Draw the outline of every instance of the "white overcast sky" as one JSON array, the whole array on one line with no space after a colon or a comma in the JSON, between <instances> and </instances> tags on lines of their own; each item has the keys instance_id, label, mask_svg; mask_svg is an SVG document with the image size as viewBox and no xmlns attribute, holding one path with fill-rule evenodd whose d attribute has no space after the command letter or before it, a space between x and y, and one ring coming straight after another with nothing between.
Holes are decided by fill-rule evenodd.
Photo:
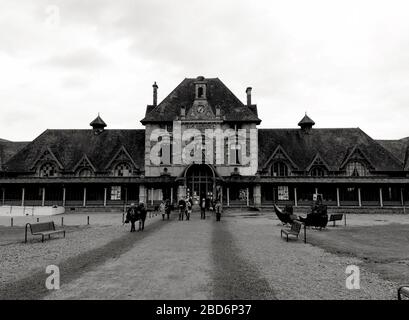
<instances>
[{"instance_id":1,"label":"white overcast sky","mask_svg":"<svg viewBox=\"0 0 409 320\"><path fill-rule=\"evenodd\" d=\"M399 139L409 135L409 1L328 1L302 0L298 1L180 0L61 0L0 0L0 138L11 140L31 140L48 128L87 128L99 111L109 128L143 128L139 121L144 117L146 105L152 103L152 83L158 81L160 101L186 77L219 77L244 103L246 86L253 86L253 102L258 104L259 116L262 120L261 128L294 128L306 112L316 123L316 127L360 127L375 139Z\"/></svg>"}]
</instances>

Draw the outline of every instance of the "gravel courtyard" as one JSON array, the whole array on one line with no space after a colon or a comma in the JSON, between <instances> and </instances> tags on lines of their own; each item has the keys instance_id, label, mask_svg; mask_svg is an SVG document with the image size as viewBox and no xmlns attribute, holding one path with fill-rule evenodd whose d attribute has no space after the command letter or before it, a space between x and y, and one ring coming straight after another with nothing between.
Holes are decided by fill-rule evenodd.
<instances>
[{"instance_id":1,"label":"gravel courtyard","mask_svg":"<svg viewBox=\"0 0 409 320\"><path fill-rule=\"evenodd\" d=\"M83 223L85 215L77 217L79 224L68 223L66 239L56 238L42 244L39 240L25 244L13 239L21 239L21 227L12 227L19 236L10 232L10 227L0 227L0 299L395 299L397 283L386 280L370 270L360 258L336 253L308 243L304 244L302 240L285 242L280 236L281 226L271 213L231 212L225 215L219 224L211 214L205 221L200 220L199 213L195 212L190 221L177 221L177 215L173 214L170 221L162 221L158 215L148 219L144 232L129 233L129 226L121 224L121 217L101 214L100 222L96 223L97 216L93 215L89 226ZM400 224L408 224L406 216L356 215L349 217L347 224L357 226ZM61 289L49 292L44 285L46 277L45 269L50 263L59 266L61 275ZM347 276L345 272L348 265L360 266L360 290L350 290L346 288L345 281Z\"/></svg>"}]
</instances>

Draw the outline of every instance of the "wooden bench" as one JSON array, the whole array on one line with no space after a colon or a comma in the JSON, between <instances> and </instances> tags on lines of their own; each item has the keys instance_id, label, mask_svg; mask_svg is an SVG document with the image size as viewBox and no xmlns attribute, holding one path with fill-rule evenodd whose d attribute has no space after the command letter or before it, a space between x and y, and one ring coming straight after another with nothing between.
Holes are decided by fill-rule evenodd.
<instances>
[{"instance_id":1,"label":"wooden bench","mask_svg":"<svg viewBox=\"0 0 409 320\"><path fill-rule=\"evenodd\" d=\"M292 225L291 224L291 229L282 229L281 232L281 237L285 234L287 238L287 243L289 235L296 236L297 238L298 239L301 228L301 223L297 221L294 221Z\"/></svg>"},{"instance_id":2,"label":"wooden bench","mask_svg":"<svg viewBox=\"0 0 409 320\"><path fill-rule=\"evenodd\" d=\"M398 300L402 300L402 297L409 298L409 286L405 285L407 286L403 286L399 287L398 292Z\"/></svg>"},{"instance_id":3,"label":"wooden bench","mask_svg":"<svg viewBox=\"0 0 409 320\"><path fill-rule=\"evenodd\" d=\"M44 238L46 235L50 239L51 234L54 234L63 233L65 239L65 231L64 229L58 230L55 229L55 225L53 221L49 222L37 223L27 223L25 227L25 243L27 243L27 234L28 226L30 227L30 231L33 236L40 236L40 234L42 238L42 242L44 242Z\"/></svg>"},{"instance_id":4,"label":"wooden bench","mask_svg":"<svg viewBox=\"0 0 409 320\"><path fill-rule=\"evenodd\" d=\"M328 221L331 222L333 222L333 227L337 226L336 225L336 221L342 221L343 217L343 214L331 214Z\"/></svg>"}]
</instances>

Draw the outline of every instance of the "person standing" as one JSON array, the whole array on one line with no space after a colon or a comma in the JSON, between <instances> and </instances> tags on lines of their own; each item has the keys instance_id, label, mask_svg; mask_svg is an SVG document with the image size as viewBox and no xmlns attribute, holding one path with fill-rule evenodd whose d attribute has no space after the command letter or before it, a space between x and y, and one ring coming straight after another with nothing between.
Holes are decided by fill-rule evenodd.
<instances>
[{"instance_id":1,"label":"person standing","mask_svg":"<svg viewBox=\"0 0 409 320\"><path fill-rule=\"evenodd\" d=\"M167 216L167 220L171 219L170 218L171 208L171 204L169 199L167 199L165 203L165 212Z\"/></svg>"},{"instance_id":2,"label":"person standing","mask_svg":"<svg viewBox=\"0 0 409 320\"><path fill-rule=\"evenodd\" d=\"M131 222L131 228L130 232L135 232L135 223L138 219L139 220L137 209L134 203L131 203L131 204L127 211L126 219L125 223Z\"/></svg>"},{"instance_id":3,"label":"person standing","mask_svg":"<svg viewBox=\"0 0 409 320\"><path fill-rule=\"evenodd\" d=\"M206 219L206 199L204 198L203 197L200 204L201 212L201 219Z\"/></svg>"},{"instance_id":4,"label":"person standing","mask_svg":"<svg viewBox=\"0 0 409 320\"><path fill-rule=\"evenodd\" d=\"M216 216L216 221L220 221L221 217L222 209L222 205L220 200L218 199L217 198L215 206Z\"/></svg>"},{"instance_id":5,"label":"person standing","mask_svg":"<svg viewBox=\"0 0 409 320\"><path fill-rule=\"evenodd\" d=\"M140 203L137 210L139 214L139 230L137 231L143 231L144 229L145 220L146 220L147 211L143 202L140 202Z\"/></svg>"},{"instance_id":6,"label":"person standing","mask_svg":"<svg viewBox=\"0 0 409 320\"><path fill-rule=\"evenodd\" d=\"M164 222L165 218L165 210L166 208L165 201L163 201L160 203L159 210L162 216L162 219Z\"/></svg>"},{"instance_id":7,"label":"person standing","mask_svg":"<svg viewBox=\"0 0 409 320\"><path fill-rule=\"evenodd\" d=\"M186 205L186 219L187 221L190 220L190 216L192 211L192 203L189 198L188 200L187 198Z\"/></svg>"},{"instance_id":8,"label":"person standing","mask_svg":"<svg viewBox=\"0 0 409 320\"><path fill-rule=\"evenodd\" d=\"M179 201L178 206L179 204L179 220L182 220L183 221L186 208L186 202L182 197Z\"/></svg>"}]
</instances>

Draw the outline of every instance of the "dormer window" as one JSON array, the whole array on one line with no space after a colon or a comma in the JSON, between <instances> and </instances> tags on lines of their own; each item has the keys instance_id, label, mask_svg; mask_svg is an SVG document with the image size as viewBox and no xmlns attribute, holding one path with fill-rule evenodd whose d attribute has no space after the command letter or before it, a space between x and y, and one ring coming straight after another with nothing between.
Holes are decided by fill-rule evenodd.
<instances>
[{"instance_id":1,"label":"dormer window","mask_svg":"<svg viewBox=\"0 0 409 320\"><path fill-rule=\"evenodd\" d=\"M366 168L361 162L357 161L352 161L348 163L346 167L346 175L349 176L359 177L360 176L367 176L367 170Z\"/></svg>"},{"instance_id":2,"label":"dormer window","mask_svg":"<svg viewBox=\"0 0 409 320\"><path fill-rule=\"evenodd\" d=\"M52 163L46 163L42 165L39 170L39 176L42 177L53 177L57 176L57 170L56 166Z\"/></svg>"}]
</instances>

